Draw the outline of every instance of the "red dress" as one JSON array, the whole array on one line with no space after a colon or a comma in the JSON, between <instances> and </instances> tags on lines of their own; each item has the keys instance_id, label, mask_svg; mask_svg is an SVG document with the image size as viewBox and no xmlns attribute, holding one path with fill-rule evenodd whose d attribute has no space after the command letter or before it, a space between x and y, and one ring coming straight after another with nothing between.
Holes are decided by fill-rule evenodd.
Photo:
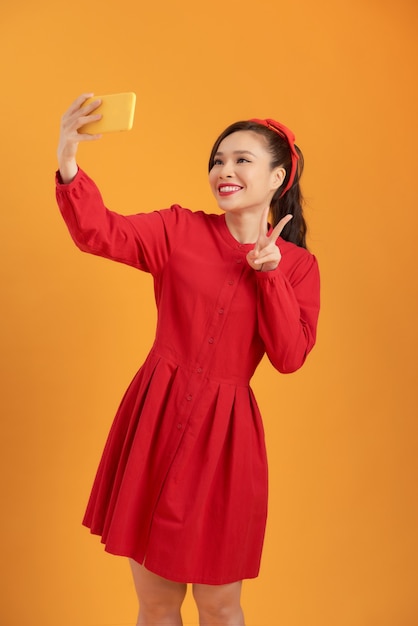
<instances>
[{"instance_id":1,"label":"red dress","mask_svg":"<svg viewBox=\"0 0 418 626\"><path fill-rule=\"evenodd\" d=\"M319 275L315 257L304 249L279 238L282 259L276 271L256 273L244 258L253 245L238 243L228 229L224 215L193 212L176 205L162 211L126 216L106 210L96 184L81 170L69 185L56 184L58 204L73 239L81 250L121 262L148 272L153 276L158 317L155 341L149 355L125 393L112 426L96 476L83 523L100 536L108 552L133 558L151 571L172 581L221 584L258 576L267 512L267 465L263 425L249 382L265 351L277 370L290 373L300 367L314 344L319 306Z\"/></svg>"}]
</instances>

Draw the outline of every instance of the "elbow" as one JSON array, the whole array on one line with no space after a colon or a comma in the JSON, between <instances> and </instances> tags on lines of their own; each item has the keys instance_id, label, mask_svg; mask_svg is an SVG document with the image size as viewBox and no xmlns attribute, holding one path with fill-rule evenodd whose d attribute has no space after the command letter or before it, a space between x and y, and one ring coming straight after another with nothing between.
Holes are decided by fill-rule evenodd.
<instances>
[{"instance_id":1,"label":"elbow","mask_svg":"<svg viewBox=\"0 0 418 626\"><path fill-rule=\"evenodd\" d=\"M92 230L88 232L81 230L73 229L69 232L74 243L79 250L86 253L96 254L100 254L100 247L98 244L97 239L96 232Z\"/></svg>"},{"instance_id":2,"label":"elbow","mask_svg":"<svg viewBox=\"0 0 418 626\"><path fill-rule=\"evenodd\" d=\"M83 252L87 252L87 253L91 252L91 248L88 244L83 237L78 237L77 234L71 233L71 236L74 243L79 250Z\"/></svg>"},{"instance_id":3,"label":"elbow","mask_svg":"<svg viewBox=\"0 0 418 626\"><path fill-rule=\"evenodd\" d=\"M272 354L267 353L269 359L274 367L282 374L290 374L295 372L303 366L309 354L313 347L315 342L313 338L306 345L306 343L298 348L289 349L279 353L276 352Z\"/></svg>"},{"instance_id":4,"label":"elbow","mask_svg":"<svg viewBox=\"0 0 418 626\"><path fill-rule=\"evenodd\" d=\"M300 369L303 365L306 359L307 354L304 354L301 358L297 359L292 355L289 356L291 357L279 360L274 360L269 357L272 364L280 373L285 374L290 374L295 372Z\"/></svg>"}]
</instances>

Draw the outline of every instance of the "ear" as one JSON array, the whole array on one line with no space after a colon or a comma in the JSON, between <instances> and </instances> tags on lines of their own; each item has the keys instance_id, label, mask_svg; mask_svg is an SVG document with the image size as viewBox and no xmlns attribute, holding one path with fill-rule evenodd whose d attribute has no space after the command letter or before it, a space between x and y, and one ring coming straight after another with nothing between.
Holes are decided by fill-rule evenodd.
<instances>
[{"instance_id":1,"label":"ear","mask_svg":"<svg viewBox=\"0 0 418 626\"><path fill-rule=\"evenodd\" d=\"M273 173L273 189L277 189L282 185L284 180L286 176L286 171L282 166L275 168L272 173Z\"/></svg>"}]
</instances>

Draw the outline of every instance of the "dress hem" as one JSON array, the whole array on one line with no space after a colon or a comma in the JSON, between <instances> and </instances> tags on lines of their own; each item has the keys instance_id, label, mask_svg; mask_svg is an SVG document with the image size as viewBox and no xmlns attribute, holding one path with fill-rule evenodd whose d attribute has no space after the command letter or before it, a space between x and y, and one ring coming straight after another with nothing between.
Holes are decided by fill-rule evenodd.
<instances>
[{"instance_id":1,"label":"dress hem","mask_svg":"<svg viewBox=\"0 0 418 626\"><path fill-rule=\"evenodd\" d=\"M229 584L240 581L254 579L258 577L259 573L259 567L256 572L234 576L227 576L221 580L217 579L209 578L205 576L187 576L183 577L158 567L155 567L147 561L146 556L141 563L127 550L126 551L111 547L106 543L98 532L94 532L87 526L83 524L89 530L91 534L99 537L104 547L105 552L114 556L124 557L136 561L147 570L154 574L172 582L184 584L203 584L217 586Z\"/></svg>"}]
</instances>

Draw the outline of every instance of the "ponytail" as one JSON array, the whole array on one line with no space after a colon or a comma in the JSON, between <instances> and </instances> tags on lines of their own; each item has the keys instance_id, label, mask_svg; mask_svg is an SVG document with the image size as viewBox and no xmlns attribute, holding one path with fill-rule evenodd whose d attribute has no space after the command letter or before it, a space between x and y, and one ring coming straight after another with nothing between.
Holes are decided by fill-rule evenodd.
<instances>
[{"instance_id":1,"label":"ponytail","mask_svg":"<svg viewBox=\"0 0 418 626\"><path fill-rule=\"evenodd\" d=\"M303 171L304 163L303 154L296 145L295 147L299 156L298 166L293 183L283 196L281 196L282 190L286 183L288 176L288 171L281 187L275 193L272 199L270 207L273 228L285 216L290 214L294 217L287 223L281 234L282 238L295 244L300 247L306 248L306 237L307 227L303 212L303 197L299 182L301 176Z\"/></svg>"}]
</instances>

